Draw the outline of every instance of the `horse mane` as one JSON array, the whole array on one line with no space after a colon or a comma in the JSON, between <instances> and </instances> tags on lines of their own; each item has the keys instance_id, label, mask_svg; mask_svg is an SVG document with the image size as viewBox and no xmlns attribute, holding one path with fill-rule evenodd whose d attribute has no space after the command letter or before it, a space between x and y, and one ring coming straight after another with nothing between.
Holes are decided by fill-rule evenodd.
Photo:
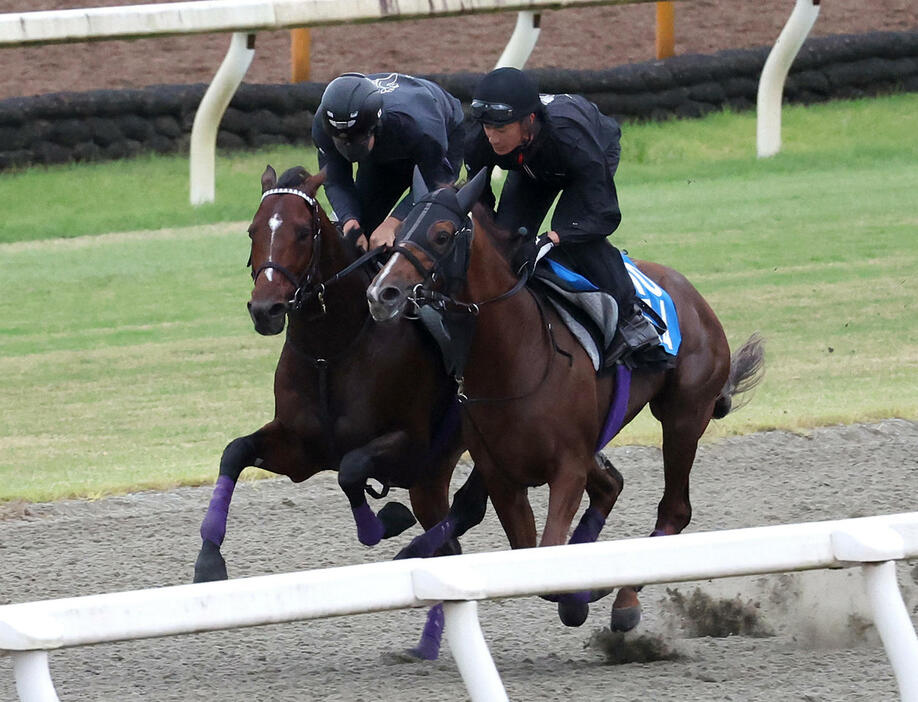
<instances>
[{"instance_id":1,"label":"horse mane","mask_svg":"<svg viewBox=\"0 0 918 702\"><path fill-rule=\"evenodd\" d=\"M334 232L336 238L342 245L350 261L357 259L363 252L355 243L342 236L335 223L331 221L324 209L319 204L318 209L320 228L328 233ZM311 175L302 165L289 168L278 178L276 187L299 189L302 185Z\"/></svg>"},{"instance_id":2,"label":"horse mane","mask_svg":"<svg viewBox=\"0 0 918 702\"><path fill-rule=\"evenodd\" d=\"M277 187L282 188L298 188L306 179L310 177L310 173L302 166L295 166L286 170L280 177L277 182Z\"/></svg>"},{"instance_id":3,"label":"horse mane","mask_svg":"<svg viewBox=\"0 0 918 702\"><path fill-rule=\"evenodd\" d=\"M473 206L471 214L476 224L491 240L495 245L498 251L509 265L514 255L522 242L522 238L518 232L511 232L497 225L495 214L492 208L484 202L480 200Z\"/></svg>"}]
</instances>

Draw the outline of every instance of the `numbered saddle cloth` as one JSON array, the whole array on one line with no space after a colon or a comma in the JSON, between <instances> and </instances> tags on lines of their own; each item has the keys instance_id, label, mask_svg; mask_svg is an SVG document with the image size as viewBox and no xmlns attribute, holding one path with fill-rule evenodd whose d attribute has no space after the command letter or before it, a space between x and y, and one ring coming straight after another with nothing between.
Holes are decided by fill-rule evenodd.
<instances>
[{"instance_id":1,"label":"numbered saddle cloth","mask_svg":"<svg viewBox=\"0 0 918 702\"><path fill-rule=\"evenodd\" d=\"M585 278L551 259L543 258L536 267L533 280L548 292L547 296L563 321L590 357L595 370L600 370L604 350L609 347L615 334L618 321L618 305L610 294L600 290ZM669 294L641 272L629 257L623 253L623 260L632 280L638 297L665 323L666 329L661 335L661 344L668 354L676 356L681 340L675 307ZM645 314L652 323L657 324L657 320Z\"/></svg>"}]
</instances>

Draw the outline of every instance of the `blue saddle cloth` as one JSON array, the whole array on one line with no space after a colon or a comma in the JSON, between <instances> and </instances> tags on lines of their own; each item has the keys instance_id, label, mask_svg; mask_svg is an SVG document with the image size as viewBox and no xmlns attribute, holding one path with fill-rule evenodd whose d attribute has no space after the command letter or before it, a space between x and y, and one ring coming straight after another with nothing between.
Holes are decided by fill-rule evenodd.
<instances>
[{"instance_id":1,"label":"blue saddle cloth","mask_svg":"<svg viewBox=\"0 0 918 702\"><path fill-rule=\"evenodd\" d=\"M622 258L634 285L637 296L657 314L667 326L667 330L661 335L661 342L665 351L670 355L676 356L681 343L681 337L676 309L671 297L667 292L639 270L632 260L623 252ZM546 258L540 263L548 265L557 278L567 284L569 290L576 292L593 292L599 289L584 277L553 260ZM651 321L655 321L644 313Z\"/></svg>"}]
</instances>

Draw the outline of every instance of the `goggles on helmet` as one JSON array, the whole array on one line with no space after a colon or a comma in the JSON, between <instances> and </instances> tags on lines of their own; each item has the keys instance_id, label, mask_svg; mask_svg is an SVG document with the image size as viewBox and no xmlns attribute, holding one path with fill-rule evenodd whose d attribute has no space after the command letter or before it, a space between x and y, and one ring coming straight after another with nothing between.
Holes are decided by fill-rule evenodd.
<instances>
[{"instance_id":1,"label":"goggles on helmet","mask_svg":"<svg viewBox=\"0 0 918 702\"><path fill-rule=\"evenodd\" d=\"M524 115L515 115L514 110L510 105L503 103L494 103L485 101L478 99L472 99L470 114L473 119L480 122L494 124L505 124L523 118Z\"/></svg>"}]
</instances>

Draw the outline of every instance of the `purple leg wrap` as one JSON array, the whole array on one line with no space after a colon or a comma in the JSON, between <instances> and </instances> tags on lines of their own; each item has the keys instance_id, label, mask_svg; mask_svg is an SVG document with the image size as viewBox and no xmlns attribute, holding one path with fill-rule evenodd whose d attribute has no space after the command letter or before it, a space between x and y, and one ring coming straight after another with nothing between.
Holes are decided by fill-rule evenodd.
<instances>
[{"instance_id":1,"label":"purple leg wrap","mask_svg":"<svg viewBox=\"0 0 918 702\"><path fill-rule=\"evenodd\" d=\"M599 511L593 507L589 507L585 511L578 525L569 540L569 544L590 543L595 542L605 523L605 519Z\"/></svg>"},{"instance_id":2,"label":"purple leg wrap","mask_svg":"<svg viewBox=\"0 0 918 702\"><path fill-rule=\"evenodd\" d=\"M211 542L218 546L222 545L225 536L228 511L236 482L227 475L220 475L217 480L207 512L201 526L200 533L203 540Z\"/></svg>"},{"instance_id":3,"label":"purple leg wrap","mask_svg":"<svg viewBox=\"0 0 918 702\"><path fill-rule=\"evenodd\" d=\"M411 651L415 656L424 660L437 660L438 658L444 626L444 619L443 606L442 603L434 606L429 610L427 620L418 645Z\"/></svg>"},{"instance_id":4,"label":"purple leg wrap","mask_svg":"<svg viewBox=\"0 0 918 702\"><path fill-rule=\"evenodd\" d=\"M616 374L614 394L611 406L604 427L597 444L596 451L602 450L617 434L621 430L628 404L630 393L631 370L619 363L616 367Z\"/></svg>"},{"instance_id":5,"label":"purple leg wrap","mask_svg":"<svg viewBox=\"0 0 918 702\"><path fill-rule=\"evenodd\" d=\"M657 529L655 529L651 534L650 536L653 537L664 536L666 535L664 531Z\"/></svg>"},{"instance_id":6,"label":"purple leg wrap","mask_svg":"<svg viewBox=\"0 0 918 702\"><path fill-rule=\"evenodd\" d=\"M599 510L589 506L585 511L579 523L570 538L569 544L591 543L595 542L605 523L605 519ZM577 603L582 604L589 603L591 598L591 591L580 591L576 592L563 594L558 596L559 605L564 606L565 603Z\"/></svg>"},{"instance_id":7,"label":"purple leg wrap","mask_svg":"<svg viewBox=\"0 0 918 702\"><path fill-rule=\"evenodd\" d=\"M454 530L454 526L450 518L446 518L424 533L415 538L412 542L412 552L415 557L430 557L452 537Z\"/></svg>"},{"instance_id":8,"label":"purple leg wrap","mask_svg":"<svg viewBox=\"0 0 918 702\"><path fill-rule=\"evenodd\" d=\"M365 500L359 507L351 508L357 528L359 542L366 546L374 546L381 540L384 533L384 526Z\"/></svg>"}]
</instances>

